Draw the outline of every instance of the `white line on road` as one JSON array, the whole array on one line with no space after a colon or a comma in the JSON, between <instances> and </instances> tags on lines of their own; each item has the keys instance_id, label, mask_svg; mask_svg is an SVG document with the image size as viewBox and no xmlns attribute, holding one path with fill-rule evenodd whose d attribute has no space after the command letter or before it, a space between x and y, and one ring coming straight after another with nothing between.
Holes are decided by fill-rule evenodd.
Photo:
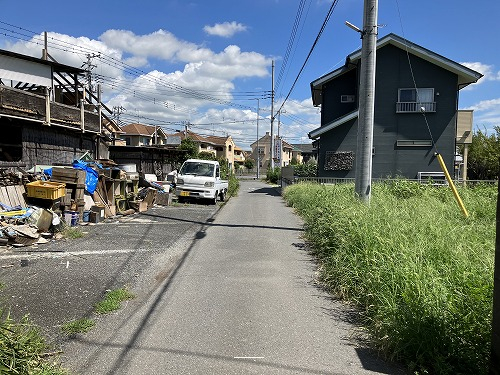
<instances>
[{"instance_id":1,"label":"white line on road","mask_svg":"<svg viewBox=\"0 0 500 375\"><path fill-rule=\"evenodd\" d=\"M249 356L245 356L243 357L232 357L235 359L263 359L266 357L255 357Z\"/></svg>"}]
</instances>

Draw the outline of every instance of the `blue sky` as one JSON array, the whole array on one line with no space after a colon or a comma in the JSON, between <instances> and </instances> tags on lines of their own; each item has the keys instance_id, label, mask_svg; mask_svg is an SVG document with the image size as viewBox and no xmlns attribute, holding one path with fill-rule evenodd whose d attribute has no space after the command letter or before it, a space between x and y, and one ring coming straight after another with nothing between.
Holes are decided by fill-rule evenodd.
<instances>
[{"instance_id":1,"label":"blue sky","mask_svg":"<svg viewBox=\"0 0 500 375\"><path fill-rule=\"evenodd\" d=\"M52 1L29 1L17 2L0 0L0 48L40 57L42 47L39 42L43 31L49 32L49 53L60 62L79 67L87 60L86 54L101 53L101 57L93 59L95 80L101 82L104 101L111 107L125 107L119 121L162 125L168 134L191 123L191 130L206 135L231 135L239 146L245 149L256 139L257 101L260 107L259 136L270 130L271 63L275 60L276 108L281 106L300 70L333 2L326 0L198 0L89 1L71 4ZM474 109L474 128L491 131L493 125L500 125L500 2L488 0L398 1L379 1L379 37L392 32L450 59L468 66L485 75L478 83L460 91L459 109ZM319 109L312 106L309 82L343 65L346 55L362 47L359 35L344 25L345 20L362 27L363 0L339 0L317 45L283 108L280 133L288 143L308 143L307 133L319 126ZM289 45L293 29L295 32L294 44ZM301 18L297 18L298 8L302 9Z\"/></svg>"}]
</instances>

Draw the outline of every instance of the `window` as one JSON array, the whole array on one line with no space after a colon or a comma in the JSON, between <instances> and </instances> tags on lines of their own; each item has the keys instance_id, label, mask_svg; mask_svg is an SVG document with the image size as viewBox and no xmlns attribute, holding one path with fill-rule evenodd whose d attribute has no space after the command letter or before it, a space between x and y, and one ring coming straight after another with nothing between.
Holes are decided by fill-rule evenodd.
<instances>
[{"instance_id":1,"label":"window","mask_svg":"<svg viewBox=\"0 0 500 375\"><path fill-rule=\"evenodd\" d=\"M355 95L341 95L341 103L354 103L355 101Z\"/></svg>"},{"instance_id":2,"label":"window","mask_svg":"<svg viewBox=\"0 0 500 375\"><path fill-rule=\"evenodd\" d=\"M399 89L398 96L398 100L396 110L397 113L401 113L430 112L436 112L436 104L434 100L434 88L406 88L404 89Z\"/></svg>"}]
</instances>

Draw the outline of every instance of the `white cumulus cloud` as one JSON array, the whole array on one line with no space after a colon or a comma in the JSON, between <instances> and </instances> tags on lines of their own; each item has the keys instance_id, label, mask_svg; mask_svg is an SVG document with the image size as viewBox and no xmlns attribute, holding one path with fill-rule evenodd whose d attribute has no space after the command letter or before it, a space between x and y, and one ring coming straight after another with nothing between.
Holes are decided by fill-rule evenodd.
<instances>
[{"instance_id":1,"label":"white cumulus cloud","mask_svg":"<svg viewBox=\"0 0 500 375\"><path fill-rule=\"evenodd\" d=\"M228 38L239 32L247 31L247 26L237 22L233 21L234 22L229 22L219 23L212 26L205 25L204 30L207 34L217 36Z\"/></svg>"},{"instance_id":2,"label":"white cumulus cloud","mask_svg":"<svg viewBox=\"0 0 500 375\"><path fill-rule=\"evenodd\" d=\"M480 62L462 62L461 64L465 66L482 74L483 74L484 77L477 82L479 83L485 80L491 81L492 80L500 80L500 71L495 72L494 67L495 66L485 64Z\"/></svg>"}]
</instances>

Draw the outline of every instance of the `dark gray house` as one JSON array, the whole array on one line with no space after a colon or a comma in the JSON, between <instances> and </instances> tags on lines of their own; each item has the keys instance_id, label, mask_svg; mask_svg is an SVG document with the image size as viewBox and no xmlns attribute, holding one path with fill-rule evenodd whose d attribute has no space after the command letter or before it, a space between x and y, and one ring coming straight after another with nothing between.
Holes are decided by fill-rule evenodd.
<instances>
[{"instance_id":1,"label":"dark gray house","mask_svg":"<svg viewBox=\"0 0 500 375\"><path fill-rule=\"evenodd\" d=\"M430 172L442 172L435 155L436 149L442 156L449 171L453 174L457 134L458 98L459 90L479 80L483 75L475 71L393 34L378 39L377 46L372 178L381 178L401 176L413 179ZM314 140L318 148L318 173L319 177L354 178L358 127L359 77L361 49L347 56L345 65L311 83L313 106L321 106L321 126L308 134Z\"/></svg>"}]
</instances>

